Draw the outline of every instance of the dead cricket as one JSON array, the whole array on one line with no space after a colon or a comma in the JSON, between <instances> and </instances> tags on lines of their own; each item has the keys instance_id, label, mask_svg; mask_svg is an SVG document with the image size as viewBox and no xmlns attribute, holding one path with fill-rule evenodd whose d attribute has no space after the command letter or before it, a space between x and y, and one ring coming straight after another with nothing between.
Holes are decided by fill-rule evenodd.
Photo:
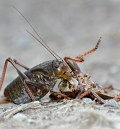
<instances>
[{"instance_id":1,"label":"dead cricket","mask_svg":"<svg viewBox=\"0 0 120 129\"><path fill-rule=\"evenodd\" d=\"M114 99L118 100L120 97L120 95L112 96L108 95L104 93L104 89L100 87L97 83L92 82L89 75L87 74L83 74L76 62L83 62L85 56L97 50L98 47L101 40L101 37L98 41L95 47L92 49L74 58L68 57L66 57L62 58L51 49L44 41L37 32L32 25L26 18L18 9L14 7L22 16L30 26L36 35L28 31L27 32L34 38L43 46L54 56L55 60L52 60L41 63L31 68L29 68L18 61L10 58L6 59L3 70L1 79L0 80L0 90L2 87L6 72L8 63L10 63L17 72L18 73L18 77L11 82L11 83L7 85L4 91L4 95L7 99L8 100L16 104L27 103L33 101L39 100L43 97L50 91L50 95L51 99L57 99L55 100L64 99L73 99L77 98L81 99L86 96L88 96L94 99L95 99L101 103L105 103L105 99ZM59 91L61 92L54 92L53 89L59 78L61 80L59 84L58 83ZM19 70L18 65L26 70L24 73Z\"/></svg>"}]
</instances>

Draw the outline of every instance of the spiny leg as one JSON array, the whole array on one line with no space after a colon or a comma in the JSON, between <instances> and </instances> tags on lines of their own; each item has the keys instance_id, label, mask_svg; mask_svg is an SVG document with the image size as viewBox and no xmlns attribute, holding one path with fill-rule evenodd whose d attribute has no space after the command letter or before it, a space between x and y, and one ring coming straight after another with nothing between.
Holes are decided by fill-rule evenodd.
<instances>
[{"instance_id":1,"label":"spiny leg","mask_svg":"<svg viewBox=\"0 0 120 129\"><path fill-rule=\"evenodd\" d=\"M12 64L12 65L16 70L17 71L20 78L24 86L26 91L30 97L32 101L35 101L35 97L34 96L27 85L25 81L27 78L29 81L29 78L17 68L16 63L14 62L15 61L10 58L9 58L7 59L6 59L3 70L2 75L0 82L0 89L1 89L5 76L8 63L8 62Z\"/></svg>"},{"instance_id":2,"label":"spiny leg","mask_svg":"<svg viewBox=\"0 0 120 129\"><path fill-rule=\"evenodd\" d=\"M79 93L76 97L76 98L81 99L88 95L89 93L90 95L90 89L88 89L82 93Z\"/></svg>"},{"instance_id":3,"label":"spiny leg","mask_svg":"<svg viewBox=\"0 0 120 129\"><path fill-rule=\"evenodd\" d=\"M64 57L65 62L67 63L68 59L69 60L77 62L83 62L84 60L84 59L80 57L81 58L74 58L68 57Z\"/></svg>"},{"instance_id":4,"label":"spiny leg","mask_svg":"<svg viewBox=\"0 0 120 129\"><path fill-rule=\"evenodd\" d=\"M51 91L49 97L54 100L58 100L65 99L71 100L71 98L66 95L59 92Z\"/></svg>"},{"instance_id":5,"label":"spiny leg","mask_svg":"<svg viewBox=\"0 0 120 129\"><path fill-rule=\"evenodd\" d=\"M15 59L13 59L14 63L18 65L27 70L31 69L29 68Z\"/></svg>"},{"instance_id":6,"label":"spiny leg","mask_svg":"<svg viewBox=\"0 0 120 129\"><path fill-rule=\"evenodd\" d=\"M101 37L100 37L95 47L92 49L82 54L77 56L78 57L73 58L69 57L64 57L64 59L67 63L67 60L71 60L77 62L83 62L84 61L83 57L97 50L99 45L101 41Z\"/></svg>"},{"instance_id":7,"label":"spiny leg","mask_svg":"<svg viewBox=\"0 0 120 129\"><path fill-rule=\"evenodd\" d=\"M82 58L87 55L91 53L96 51L97 50L99 45L101 41L101 36L97 42L96 46L92 49L82 54L77 56L76 58L79 58L77 59Z\"/></svg>"},{"instance_id":8,"label":"spiny leg","mask_svg":"<svg viewBox=\"0 0 120 129\"><path fill-rule=\"evenodd\" d=\"M88 89L81 94L81 93L77 95L76 99L77 98L80 98L81 99L86 96L91 94L93 97L94 98L98 100L100 102L104 104L105 104L105 100L104 100L96 93L90 89L88 87Z\"/></svg>"},{"instance_id":9,"label":"spiny leg","mask_svg":"<svg viewBox=\"0 0 120 129\"><path fill-rule=\"evenodd\" d=\"M105 100L101 98L98 94L91 90L91 93L95 99L96 99L103 104L107 103L106 102Z\"/></svg>"},{"instance_id":10,"label":"spiny leg","mask_svg":"<svg viewBox=\"0 0 120 129\"><path fill-rule=\"evenodd\" d=\"M9 59L6 59L3 70L1 79L0 80L0 91L4 80L7 67L9 61L7 60L12 60L11 58L7 58ZM15 59L14 58L13 61L14 63L18 65L27 70L28 70L30 69L26 66L22 64Z\"/></svg>"}]
</instances>

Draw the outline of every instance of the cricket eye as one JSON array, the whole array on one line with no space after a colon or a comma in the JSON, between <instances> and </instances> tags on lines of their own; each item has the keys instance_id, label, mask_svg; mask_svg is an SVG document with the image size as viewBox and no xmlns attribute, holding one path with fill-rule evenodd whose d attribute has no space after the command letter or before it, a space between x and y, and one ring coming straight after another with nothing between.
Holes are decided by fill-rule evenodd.
<instances>
[{"instance_id":1,"label":"cricket eye","mask_svg":"<svg viewBox=\"0 0 120 129\"><path fill-rule=\"evenodd\" d=\"M59 65L58 65L53 66L57 69L58 67L59 69Z\"/></svg>"},{"instance_id":2,"label":"cricket eye","mask_svg":"<svg viewBox=\"0 0 120 129\"><path fill-rule=\"evenodd\" d=\"M55 63L54 66L56 69L59 68L60 64L59 66L59 63Z\"/></svg>"}]
</instances>

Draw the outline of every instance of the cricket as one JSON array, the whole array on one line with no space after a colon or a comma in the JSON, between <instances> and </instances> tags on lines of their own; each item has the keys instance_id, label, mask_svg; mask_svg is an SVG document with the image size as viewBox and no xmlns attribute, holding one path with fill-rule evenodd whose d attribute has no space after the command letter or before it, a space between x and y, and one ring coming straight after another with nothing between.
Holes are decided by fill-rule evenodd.
<instances>
[{"instance_id":1,"label":"cricket","mask_svg":"<svg viewBox=\"0 0 120 129\"><path fill-rule=\"evenodd\" d=\"M64 99L81 99L85 97L88 97L94 99L98 102L102 104L106 104L106 100L113 99L119 102L120 98L120 94L113 96L110 95L105 92L106 89L113 89L113 86L109 85L109 86L102 87L97 84L98 83L92 81L90 75L86 74L83 73L76 62L81 63L84 61L84 57L96 51L98 48L101 41L101 36L98 40L94 48L91 49L86 52L75 57L74 58L65 56L66 57L62 58L48 46L45 42L40 36L33 26L23 14L15 7L13 7L24 19L27 22L34 32L34 34L27 30L27 32L50 53L55 59L54 60L50 60L39 64L31 68L28 68L28 67L17 60L16 59L8 58L5 61L2 74L0 81L0 89L2 88L8 64L11 64L18 74L18 78L17 76L11 83L7 85L4 91L4 95L6 99L6 101L8 101L12 102L16 104L22 104L31 102L38 101L42 98L49 92L50 92L50 96L51 100L58 101ZM57 92L53 89L56 85L58 80L60 80L60 81L57 86L58 86L59 91ZM25 72L21 72L19 69L20 66L26 70Z\"/></svg>"}]
</instances>

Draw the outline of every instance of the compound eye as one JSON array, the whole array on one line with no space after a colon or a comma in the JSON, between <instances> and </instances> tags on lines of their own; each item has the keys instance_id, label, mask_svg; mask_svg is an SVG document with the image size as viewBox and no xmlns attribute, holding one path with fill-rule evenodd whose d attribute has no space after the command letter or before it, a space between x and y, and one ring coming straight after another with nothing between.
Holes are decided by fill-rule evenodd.
<instances>
[{"instance_id":1,"label":"compound eye","mask_svg":"<svg viewBox=\"0 0 120 129\"><path fill-rule=\"evenodd\" d=\"M60 64L59 66L59 63L55 63L54 66L56 69L59 68Z\"/></svg>"}]
</instances>

